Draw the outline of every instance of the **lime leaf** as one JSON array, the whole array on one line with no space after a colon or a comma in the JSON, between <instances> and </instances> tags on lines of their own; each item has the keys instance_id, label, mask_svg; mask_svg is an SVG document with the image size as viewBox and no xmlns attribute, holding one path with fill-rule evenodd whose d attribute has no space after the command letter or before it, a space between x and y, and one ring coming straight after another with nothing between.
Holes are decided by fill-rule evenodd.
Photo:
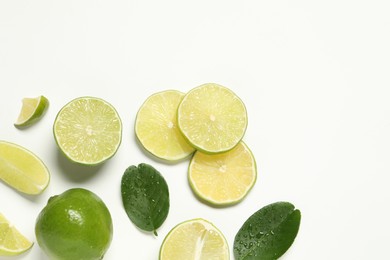
<instances>
[{"instance_id":1,"label":"lime leaf","mask_svg":"<svg viewBox=\"0 0 390 260\"><path fill-rule=\"evenodd\" d=\"M131 221L139 228L145 231L153 231L156 236L157 234L156 229L162 225L168 215L169 209L169 192L167 184L164 178L158 171L148 164L141 163L137 166L131 166L126 169L121 181L121 191L123 204L126 212Z\"/></svg>"},{"instance_id":2,"label":"lime leaf","mask_svg":"<svg viewBox=\"0 0 390 260\"><path fill-rule=\"evenodd\" d=\"M299 229L301 216L300 212L295 206L288 202L276 202L262 208L249 217L235 236L234 245L234 253L235 259L240 260L254 259L269 260L277 259L287 251L294 241Z\"/></svg>"}]
</instances>

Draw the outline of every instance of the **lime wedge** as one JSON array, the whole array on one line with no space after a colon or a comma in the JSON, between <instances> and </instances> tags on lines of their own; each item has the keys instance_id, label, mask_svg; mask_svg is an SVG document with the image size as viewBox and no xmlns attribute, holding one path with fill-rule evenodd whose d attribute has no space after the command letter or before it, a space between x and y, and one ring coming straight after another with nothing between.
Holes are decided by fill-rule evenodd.
<instances>
[{"instance_id":1,"label":"lime wedge","mask_svg":"<svg viewBox=\"0 0 390 260\"><path fill-rule=\"evenodd\" d=\"M195 88L191 90L186 94L178 108L178 125L181 131L191 144L199 150L208 153L220 153L231 149L238 144L244 135L247 125L247 113L244 105L237 95L227 88L217 84L212 83L208 83Z\"/></svg>"},{"instance_id":2,"label":"lime wedge","mask_svg":"<svg viewBox=\"0 0 390 260\"><path fill-rule=\"evenodd\" d=\"M30 241L15 228L0 212L0 256L11 256L18 255L26 251L32 247L33 243Z\"/></svg>"},{"instance_id":3,"label":"lime wedge","mask_svg":"<svg viewBox=\"0 0 390 260\"><path fill-rule=\"evenodd\" d=\"M228 244L223 234L211 223L203 219L193 219L180 223L171 230L165 238L160 249L159 260L207 260L213 259L224 260L229 260L229 251Z\"/></svg>"},{"instance_id":4,"label":"lime wedge","mask_svg":"<svg viewBox=\"0 0 390 260\"><path fill-rule=\"evenodd\" d=\"M17 127L24 127L29 126L33 124L39 120L45 113L49 105L49 102L47 98L41 95L35 98L23 98L22 101L22 107L19 115L16 122L13 124Z\"/></svg>"},{"instance_id":5,"label":"lime wedge","mask_svg":"<svg viewBox=\"0 0 390 260\"><path fill-rule=\"evenodd\" d=\"M177 126L177 109L184 95L185 94L174 90L169 90L157 93L156 93L147 98L138 111L135 123L135 132L138 139L144 148L156 157L169 161L177 161L187 157L194 152L195 149L186 141Z\"/></svg>"},{"instance_id":6,"label":"lime wedge","mask_svg":"<svg viewBox=\"0 0 390 260\"><path fill-rule=\"evenodd\" d=\"M213 205L220 205L220 206L236 204L242 200L252 188L257 178L257 172L255 160L251 152L244 142L240 142L235 148L227 152L219 154L207 154L197 151L190 162L188 174L190 185L196 195L205 201Z\"/></svg>"},{"instance_id":7,"label":"lime wedge","mask_svg":"<svg viewBox=\"0 0 390 260\"><path fill-rule=\"evenodd\" d=\"M0 179L15 189L23 193L33 195L42 193L49 183L50 177L49 171L43 162L34 154L30 151L18 145L0 140Z\"/></svg>"},{"instance_id":8,"label":"lime wedge","mask_svg":"<svg viewBox=\"0 0 390 260\"><path fill-rule=\"evenodd\" d=\"M71 101L62 108L57 115L54 123L53 130L55 139L59 148L71 161L86 165L97 165L111 158L117 151L121 143L122 131L122 125L121 120L117 112L113 106L107 102L101 99L93 97L80 97Z\"/></svg>"}]
</instances>

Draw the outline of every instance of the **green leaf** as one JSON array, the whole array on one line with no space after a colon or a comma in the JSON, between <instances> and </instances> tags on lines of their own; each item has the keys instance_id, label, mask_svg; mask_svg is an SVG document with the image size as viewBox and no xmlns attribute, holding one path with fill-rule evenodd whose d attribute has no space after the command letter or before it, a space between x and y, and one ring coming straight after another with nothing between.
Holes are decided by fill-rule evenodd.
<instances>
[{"instance_id":1,"label":"green leaf","mask_svg":"<svg viewBox=\"0 0 390 260\"><path fill-rule=\"evenodd\" d=\"M131 166L127 168L122 177L121 184L121 191L123 204L126 212L129 218L136 226L145 231L153 231L156 236L157 234L156 229L162 225L168 215L169 209L169 192L167 184L164 178L158 171L148 164L141 163L137 166Z\"/></svg>"},{"instance_id":2,"label":"green leaf","mask_svg":"<svg viewBox=\"0 0 390 260\"><path fill-rule=\"evenodd\" d=\"M234 245L234 255L236 260L247 260L251 259L264 260L272 260L277 259L280 257L287 251L294 241L299 229L301 217L301 213L295 206L288 202L276 202L262 208L249 217L235 236Z\"/></svg>"}]
</instances>

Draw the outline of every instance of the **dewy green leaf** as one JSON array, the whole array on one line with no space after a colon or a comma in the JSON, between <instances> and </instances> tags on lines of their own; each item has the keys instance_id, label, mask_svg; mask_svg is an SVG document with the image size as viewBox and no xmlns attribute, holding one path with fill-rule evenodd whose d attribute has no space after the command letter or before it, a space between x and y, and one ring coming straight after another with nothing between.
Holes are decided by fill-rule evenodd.
<instances>
[{"instance_id":1,"label":"dewy green leaf","mask_svg":"<svg viewBox=\"0 0 390 260\"><path fill-rule=\"evenodd\" d=\"M234 245L234 255L236 260L247 260L251 259L268 260L272 260L277 259L287 251L294 241L299 229L301 216L300 211L294 207L295 206L288 202L276 202L262 208L249 217L235 236Z\"/></svg>"},{"instance_id":2,"label":"dewy green leaf","mask_svg":"<svg viewBox=\"0 0 390 260\"><path fill-rule=\"evenodd\" d=\"M145 231L153 231L156 236L157 234L156 229L160 227L167 217L169 210L169 191L166 181L160 173L150 165L142 163L137 166L139 167L133 166L128 167L123 175L121 182L121 191L123 204L126 212L131 221L139 228Z\"/></svg>"}]
</instances>

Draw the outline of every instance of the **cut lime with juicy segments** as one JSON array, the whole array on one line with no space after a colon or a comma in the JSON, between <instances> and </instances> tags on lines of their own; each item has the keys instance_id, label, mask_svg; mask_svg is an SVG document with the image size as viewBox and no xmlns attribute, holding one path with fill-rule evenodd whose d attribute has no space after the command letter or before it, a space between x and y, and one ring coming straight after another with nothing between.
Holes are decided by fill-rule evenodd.
<instances>
[{"instance_id":1,"label":"cut lime with juicy segments","mask_svg":"<svg viewBox=\"0 0 390 260\"><path fill-rule=\"evenodd\" d=\"M55 139L60 150L72 161L80 164L89 165L97 165L111 158L117 151L121 143L122 133L122 125L121 120L117 112L113 106L107 102L99 98L91 97L81 97L71 101L60 110L55 120L53 128Z\"/></svg>"},{"instance_id":2,"label":"cut lime with juicy segments","mask_svg":"<svg viewBox=\"0 0 390 260\"><path fill-rule=\"evenodd\" d=\"M212 83L208 83L195 88L191 90L186 94L178 108L178 125L180 130L190 143L197 149L207 153L218 153L230 150L243 138L247 125L247 114L245 106L237 95L227 88L217 84Z\"/></svg>"},{"instance_id":3,"label":"cut lime with juicy segments","mask_svg":"<svg viewBox=\"0 0 390 260\"><path fill-rule=\"evenodd\" d=\"M50 180L50 175L49 171L41 159L36 156L35 154L23 147L16 144L4 141L0 141L0 179L15 189L26 194L34 195L42 193L48 185Z\"/></svg>"},{"instance_id":4,"label":"cut lime with juicy segments","mask_svg":"<svg viewBox=\"0 0 390 260\"><path fill-rule=\"evenodd\" d=\"M13 256L21 254L25 252L33 246L33 243L22 234L0 213L0 256Z\"/></svg>"},{"instance_id":5,"label":"cut lime with juicy segments","mask_svg":"<svg viewBox=\"0 0 390 260\"><path fill-rule=\"evenodd\" d=\"M160 249L159 260L208 260L212 259L225 260L229 260L229 251L228 244L223 234L211 223L203 219L192 219L179 224L172 229L165 238Z\"/></svg>"},{"instance_id":6,"label":"cut lime with juicy segments","mask_svg":"<svg viewBox=\"0 0 390 260\"><path fill-rule=\"evenodd\" d=\"M221 154L207 154L197 151L190 162L188 176L190 185L195 194L204 201L216 206L226 206L238 203L244 198L251 189L255 183L257 178L257 170L255 160L251 152L244 142L240 142L236 147L229 151Z\"/></svg>"},{"instance_id":7,"label":"cut lime with juicy segments","mask_svg":"<svg viewBox=\"0 0 390 260\"><path fill-rule=\"evenodd\" d=\"M22 107L19 115L16 122L13 124L17 127L20 128L29 126L33 124L39 120L45 113L49 105L49 102L47 98L41 95L35 98L23 98L22 101Z\"/></svg>"},{"instance_id":8,"label":"cut lime with juicy segments","mask_svg":"<svg viewBox=\"0 0 390 260\"><path fill-rule=\"evenodd\" d=\"M162 92L156 93L147 98L138 111L135 123L135 133L142 146L153 155L161 159L169 161L178 161L187 157L195 151L195 150L185 139L177 126L177 109L185 94L174 90L168 90Z\"/></svg>"}]
</instances>

